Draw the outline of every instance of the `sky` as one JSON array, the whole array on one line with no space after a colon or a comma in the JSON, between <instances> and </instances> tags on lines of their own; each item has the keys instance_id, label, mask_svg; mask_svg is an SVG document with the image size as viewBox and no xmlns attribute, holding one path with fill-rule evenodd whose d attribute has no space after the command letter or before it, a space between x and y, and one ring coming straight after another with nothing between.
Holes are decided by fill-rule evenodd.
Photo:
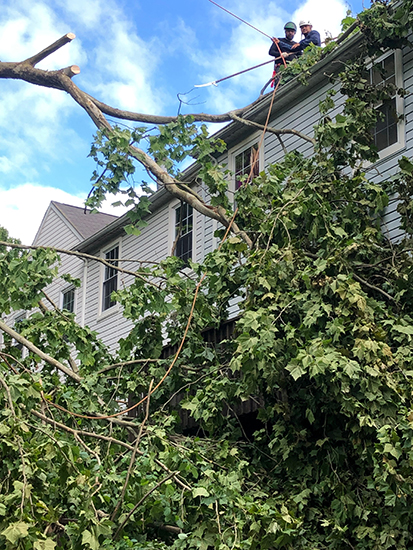
<instances>
[{"instance_id":1,"label":"sky","mask_svg":"<svg viewBox=\"0 0 413 550\"><path fill-rule=\"evenodd\" d=\"M249 104L257 98L262 87L271 75L271 64L213 86L194 89L194 85L210 82L268 60L269 39L206 0L46 0L3 0L0 15L0 61L21 61L35 54L69 32L75 33L76 38L37 65L41 69L54 70L77 64L81 71L73 80L78 87L103 102L117 108L148 114L176 115L179 107L178 93L182 101L181 114L197 112L220 113ZM90 179L95 166L88 154L96 129L84 111L64 92L43 88L20 81L0 80L0 225L25 244L31 244L45 212L51 200L81 206L91 187ZM340 23L349 9L355 15L371 4L359 0L255 0L218 0L218 3L270 36L282 36L285 21L310 20L324 40L327 32L334 37L340 33ZM112 200L105 203L103 210L120 216L124 211L111 207Z\"/></svg>"}]
</instances>

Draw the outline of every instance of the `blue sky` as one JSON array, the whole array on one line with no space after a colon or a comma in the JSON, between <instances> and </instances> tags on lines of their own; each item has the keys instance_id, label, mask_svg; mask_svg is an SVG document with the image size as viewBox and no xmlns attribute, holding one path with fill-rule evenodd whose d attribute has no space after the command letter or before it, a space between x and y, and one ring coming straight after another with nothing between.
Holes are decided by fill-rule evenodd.
<instances>
[{"instance_id":1,"label":"blue sky","mask_svg":"<svg viewBox=\"0 0 413 550\"><path fill-rule=\"evenodd\" d=\"M37 66L44 69L59 69L76 63L82 71L73 81L82 89L102 101L118 108L153 114L177 114L178 105L177 94L190 91L194 85L212 81L270 59L268 55L269 40L206 0L54 0L45 2L36 0L3 0L0 15L0 60L5 61L19 61L31 56L68 32L76 33L76 39ZM81 108L62 92L45 89L21 82L0 80L0 224L25 243L30 244L50 200L81 205L90 188L90 177L94 168L92 160L87 158L95 128ZM271 36L283 36L283 23L290 20L310 19L324 39L326 30L336 37L347 8L356 14L364 8L362 1L328 0L285 1L271 0L217 0L220 4ZM256 99L262 86L271 74L271 64L263 68L224 82L217 87L202 88L182 97L194 104L183 108L182 113L197 112L219 113L247 104Z\"/></svg>"}]
</instances>

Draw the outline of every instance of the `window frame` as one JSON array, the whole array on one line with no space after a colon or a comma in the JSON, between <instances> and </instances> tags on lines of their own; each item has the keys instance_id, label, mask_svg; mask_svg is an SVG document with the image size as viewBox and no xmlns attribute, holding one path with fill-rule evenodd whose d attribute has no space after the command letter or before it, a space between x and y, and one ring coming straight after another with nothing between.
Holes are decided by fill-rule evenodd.
<instances>
[{"instance_id":1,"label":"window frame","mask_svg":"<svg viewBox=\"0 0 413 550\"><path fill-rule=\"evenodd\" d=\"M60 309L63 310L67 311L70 313L75 313L76 309L76 305L77 297L76 289L74 286L70 286L65 288L61 291L60 305ZM71 310L69 310L64 307L65 300L65 296L69 294L69 293L73 292L72 307L74 308Z\"/></svg>"},{"instance_id":2,"label":"window frame","mask_svg":"<svg viewBox=\"0 0 413 550\"><path fill-rule=\"evenodd\" d=\"M396 125L397 134L397 138L396 142L378 151L379 161L392 155L402 150L405 146L405 124L404 115L405 113L404 98L395 93L396 107L396 112L399 118L400 117ZM395 84L397 88L403 88L404 83L403 76L403 60L402 51L399 49L388 51L380 56L375 61L369 60L366 66L370 78L372 68L376 65L382 63L387 58L394 54L395 80ZM375 106L376 110L381 107L384 103L380 103Z\"/></svg>"},{"instance_id":3,"label":"window frame","mask_svg":"<svg viewBox=\"0 0 413 550\"><path fill-rule=\"evenodd\" d=\"M118 302L110 302L109 307L105 307L105 284L109 279L106 278L107 269L109 269L104 263L101 267L100 285L99 298L99 317L105 316L113 312L117 311L118 307ZM115 243L102 249L100 256L107 261L107 255L113 251L117 248L118 252L118 260L121 256L121 245L120 241ZM111 293L117 291L119 288L119 271L115 270L115 274L111 278L116 279L116 289L112 289Z\"/></svg>"},{"instance_id":4,"label":"window frame","mask_svg":"<svg viewBox=\"0 0 413 550\"><path fill-rule=\"evenodd\" d=\"M237 190L236 185L236 179L235 175L236 169L236 157L247 150L249 148L257 144L260 145L260 141L262 136L262 132L256 132L250 136L236 146L230 149L228 156L228 167L231 172L231 179L229 185L229 192L235 195ZM258 173L262 172L265 166L264 161L264 147L265 139L261 144L259 149L258 162Z\"/></svg>"},{"instance_id":5,"label":"window frame","mask_svg":"<svg viewBox=\"0 0 413 550\"><path fill-rule=\"evenodd\" d=\"M175 200L170 203L169 214L169 244L168 248L170 255L174 245L176 237L176 214L181 205L180 201ZM187 259L189 259L192 261L196 261L196 222L197 220L196 211L192 206L192 228L191 251L191 257ZM189 269L188 262L185 262L185 268ZM180 257L176 255L177 245L175 248L174 255L176 257Z\"/></svg>"}]
</instances>

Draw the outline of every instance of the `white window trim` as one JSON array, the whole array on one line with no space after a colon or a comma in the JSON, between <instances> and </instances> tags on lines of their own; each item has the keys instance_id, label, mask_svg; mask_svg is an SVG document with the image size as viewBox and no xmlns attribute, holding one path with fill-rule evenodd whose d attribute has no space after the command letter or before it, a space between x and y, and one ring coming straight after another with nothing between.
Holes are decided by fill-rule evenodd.
<instances>
[{"instance_id":1,"label":"white window trim","mask_svg":"<svg viewBox=\"0 0 413 550\"><path fill-rule=\"evenodd\" d=\"M397 142L378 152L380 158L374 164L389 157L405 148L405 122L404 117L405 111L404 98L396 94L396 110L398 115L403 117L398 121L397 128ZM367 70L369 70L376 64L382 61L387 57L394 54L395 58L395 80L397 88L403 88L404 83L403 76L403 60L402 51L399 49L395 50L391 50L378 57L374 62L370 61L367 65Z\"/></svg>"},{"instance_id":2,"label":"white window trim","mask_svg":"<svg viewBox=\"0 0 413 550\"><path fill-rule=\"evenodd\" d=\"M173 245L175 241L175 232L176 210L180 205L182 201L176 200L170 201L168 216L169 220L168 243L168 255L171 255ZM197 238L197 212L193 207L193 218L192 241L192 261L195 262L197 261L197 252L196 248ZM185 267L184 270L190 270L190 267Z\"/></svg>"},{"instance_id":3,"label":"white window trim","mask_svg":"<svg viewBox=\"0 0 413 550\"><path fill-rule=\"evenodd\" d=\"M235 193L235 159L237 155L241 153L249 147L250 147L257 143L260 144L262 136L262 131L257 131L235 147L229 150L228 157L228 167L231 172L231 179L229 183L228 189L230 194L230 199L232 203ZM264 167L264 140L260 146L258 159L259 165L259 172L263 171Z\"/></svg>"},{"instance_id":4,"label":"white window trim","mask_svg":"<svg viewBox=\"0 0 413 550\"><path fill-rule=\"evenodd\" d=\"M105 271L106 266L102 263L100 267L99 280L98 307L98 312L97 321L99 321L118 312L120 306L118 302L117 302L112 306L105 310L103 310L103 287ZM122 240L120 239L103 248L100 253L100 258L105 259L106 253L116 247L119 247L119 258L123 257L122 256ZM117 272L117 291L120 287L119 272Z\"/></svg>"}]
</instances>

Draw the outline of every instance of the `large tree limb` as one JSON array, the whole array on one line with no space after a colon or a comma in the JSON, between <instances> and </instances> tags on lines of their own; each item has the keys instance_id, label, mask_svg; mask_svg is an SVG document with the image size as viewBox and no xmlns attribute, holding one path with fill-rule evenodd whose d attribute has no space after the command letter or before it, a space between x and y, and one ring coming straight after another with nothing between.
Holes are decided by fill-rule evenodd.
<instances>
[{"instance_id":1,"label":"large tree limb","mask_svg":"<svg viewBox=\"0 0 413 550\"><path fill-rule=\"evenodd\" d=\"M164 124L177 120L177 117L161 117L123 111L109 106L99 101L83 91L74 84L71 78L81 71L76 64L57 71L47 71L35 68L37 63L75 38L74 34L68 33L40 52L22 62L0 62L0 78L23 80L43 87L66 91L86 112L97 127L112 132L112 127L106 118L105 114L121 119L147 123ZM163 184L169 193L176 198L189 204L200 213L219 222L226 228L231 227L231 231L238 235L251 247L252 241L245 232L241 231L224 209L207 204L187 187L171 176L151 157L139 148L131 146L130 151L131 156L141 163L156 180ZM209 115L205 113L190 115L197 122L229 122L235 120L249 126L259 127L241 116L262 99L259 99L252 104L230 112L216 115ZM292 130L285 130L284 133L293 133L312 142L312 139ZM281 131L277 129L278 135Z\"/></svg>"},{"instance_id":2,"label":"large tree limb","mask_svg":"<svg viewBox=\"0 0 413 550\"><path fill-rule=\"evenodd\" d=\"M68 33L40 52L22 62L0 62L0 78L22 80L36 85L65 91L83 108L94 123L100 129L107 129L109 133L113 131L112 127L106 118L105 114L121 119L132 120L138 122L165 124L177 120L177 117L159 117L134 113L113 108L99 101L83 91L73 83L72 77L79 73L80 69L75 65L56 71L47 71L35 68L37 63L76 37L72 33ZM200 213L219 222L226 228L230 227L233 232L238 235L251 247L253 243L246 233L240 230L223 208L216 207L209 205L171 176L147 154L138 148L131 145L130 154L148 170L167 190L173 196L189 204ZM231 112L217 115L209 115L202 113L198 115L191 115L194 121L213 122L223 122L230 121L243 114L253 105L262 99L258 99L253 104ZM246 119L240 117L239 122L247 123Z\"/></svg>"},{"instance_id":3,"label":"large tree limb","mask_svg":"<svg viewBox=\"0 0 413 550\"><path fill-rule=\"evenodd\" d=\"M106 115L119 119L158 125L168 124L177 120L178 116L169 116L151 115L123 110L112 107L87 94L84 95L88 95L89 99ZM217 123L230 122L234 120L232 115L240 115L244 113L262 100L258 99L248 105L230 112L219 114L213 114L201 113L185 115L192 117L194 122L206 122Z\"/></svg>"}]
</instances>

